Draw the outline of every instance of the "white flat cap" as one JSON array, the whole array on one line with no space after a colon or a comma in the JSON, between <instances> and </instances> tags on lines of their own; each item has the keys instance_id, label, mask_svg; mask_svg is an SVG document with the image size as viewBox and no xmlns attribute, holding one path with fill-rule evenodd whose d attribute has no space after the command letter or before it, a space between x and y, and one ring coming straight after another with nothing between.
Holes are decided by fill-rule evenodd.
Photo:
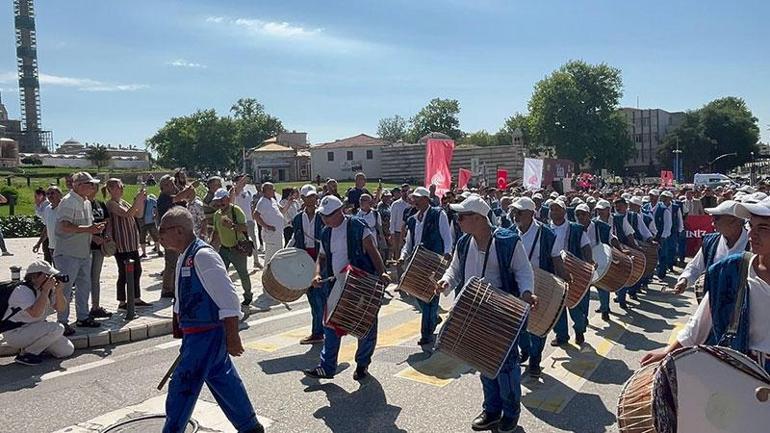
<instances>
[{"instance_id":1,"label":"white flat cap","mask_svg":"<svg viewBox=\"0 0 770 433\"><path fill-rule=\"evenodd\" d=\"M588 205L584 203L580 203L582 204L577 205L575 209L575 212L582 211L590 214L591 211Z\"/></svg>"},{"instance_id":2,"label":"white flat cap","mask_svg":"<svg viewBox=\"0 0 770 433\"><path fill-rule=\"evenodd\" d=\"M455 211L459 213L475 213L480 215L487 216L491 209L489 205L478 195L472 195L464 200L458 204L450 204L450 208Z\"/></svg>"},{"instance_id":3,"label":"white flat cap","mask_svg":"<svg viewBox=\"0 0 770 433\"><path fill-rule=\"evenodd\" d=\"M533 200L527 197L522 197L517 200L513 202L512 206L519 210L524 210L535 211L536 205Z\"/></svg>"},{"instance_id":4,"label":"white flat cap","mask_svg":"<svg viewBox=\"0 0 770 433\"><path fill-rule=\"evenodd\" d=\"M602 199L600 200L598 200L596 206L594 206L598 209L610 209L611 207L611 205L609 201Z\"/></svg>"},{"instance_id":5,"label":"white flat cap","mask_svg":"<svg viewBox=\"0 0 770 433\"><path fill-rule=\"evenodd\" d=\"M704 209L706 213L713 216L716 215L723 215L738 216L736 213L736 208L741 204L733 200L725 200L717 206L712 208L708 208Z\"/></svg>"}]
</instances>

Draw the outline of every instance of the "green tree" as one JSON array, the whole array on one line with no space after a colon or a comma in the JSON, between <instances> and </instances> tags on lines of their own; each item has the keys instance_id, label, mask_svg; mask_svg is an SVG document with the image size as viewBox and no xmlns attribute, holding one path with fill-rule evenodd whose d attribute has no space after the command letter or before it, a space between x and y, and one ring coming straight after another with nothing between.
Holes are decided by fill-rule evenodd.
<instances>
[{"instance_id":1,"label":"green tree","mask_svg":"<svg viewBox=\"0 0 770 433\"><path fill-rule=\"evenodd\" d=\"M538 146L531 136L530 129L530 119L529 115L523 114L516 112L510 117L506 119L503 126L496 135L498 144L511 144L514 131L519 130L522 132L522 138L527 154L531 156L536 156L548 150L543 146Z\"/></svg>"},{"instance_id":2,"label":"green tree","mask_svg":"<svg viewBox=\"0 0 770 433\"><path fill-rule=\"evenodd\" d=\"M425 135L431 132L444 133L456 141L463 136L463 132L459 128L459 121L458 117L460 110L460 106L458 101L453 99L446 99L434 98L413 117L410 120L411 125L410 134L410 139L415 142Z\"/></svg>"},{"instance_id":3,"label":"green tree","mask_svg":"<svg viewBox=\"0 0 770 433\"><path fill-rule=\"evenodd\" d=\"M85 154L88 160L90 161L99 169L106 165L110 161L110 156L108 151L106 147L100 144L96 144L88 147Z\"/></svg>"},{"instance_id":4,"label":"green tree","mask_svg":"<svg viewBox=\"0 0 770 433\"><path fill-rule=\"evenodd\" d=\"M393 117L380 119L378 123L377 136L382 139L389 142L396 142L400 140L406 140L408 137L407 120L399 115L394 115Z\"/></svg>"},{"instance_id":5,"label":"green tree","mask_svg":"<svg viewBox=\"0 0 770 433\"><path fill-rule=\"evenodd\" d=\"M459 140L459 144L462 145L488 146L496 144L495 140L497 136L489 134L486 130L481 130L466 134Z\"/></svg>"},{"instance_id":6,"label":"green tree","mask_svg":"<svg viewBox=\"0 0 770 433\"><path fill-rule=\"evenodd\" d=\"M665 164L670 165L673 159L673 150L678 146L682 152L684 172L689 176L702 169L709 169L709 162L725 154L734 153L738 155L720 159L711 167L714 171L726 173L733 168L751 160L751 151L758 155L758 143L760 130L758 124L758 120L749 109L743 99L735 97L726 97L711 101L696 111L686 113L681 125L665 136L663 145L659 150L659 159Z\"/></svg>"},{"instance_id":7,"label":"green tree","mask_svg":"<svg viewBox=\"0 0 770 433\"><path fill-rule=\"evenodd\" d=\"M265 111L265 107L254 98L241 98L231 107L230 111L233 116L235 126L237 131L236 135L236 139L243 148L252 148L258 146L265 140L285 131L282 122L276 117L272 116Z\"/></svg>"},{"instance_id":8,"label":"green tree","mask_svg":"<svg viewBox=\"0 0 770 433\"><path fill-rule=\"evenodd\" d=\"M592 65L582 61L570 61L536 84L533 94L529 102L529 132L530 140L555 150L556 156L580 163L588 162L593 169L606 168L621 171L625 163L632 154L634 146L625 128L620 128L620 118L617 111L622 93L622 82L620 70L604 64Z\"/></svg>"},{"instance_id":9,"label":"green tree","mask_svg":"<svg viewBox=\"0 0 770 433\"><path fill-rule=\"evenodd\" d=\"M166 123L154 136L147 140L147 146L157 152L159 165L167 167L184 167L195 170L224 170L240 166L242 148L240 143L237 139L237 132L234 121L229 117L219 117L214 109L196 111L192 115L173 118Z\"/></svg>"}]
</instances>

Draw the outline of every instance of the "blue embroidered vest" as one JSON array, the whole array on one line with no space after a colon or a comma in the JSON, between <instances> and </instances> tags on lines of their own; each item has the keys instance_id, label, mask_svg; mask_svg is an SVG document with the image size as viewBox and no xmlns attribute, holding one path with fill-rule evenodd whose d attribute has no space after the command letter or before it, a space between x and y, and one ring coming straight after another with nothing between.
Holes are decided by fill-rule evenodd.
<instances>
[{"instance_id":1,"label":"blue embroidered vest","mask_svg":"<svg viewBox=\"0 0 770 433\"><path fill-rule=\"evenodd\" d=\"M179 323L181 328L196 327L220 324L219 308L207 292L198 276L194 263L194 258L198 251L204 248L212 248L208 244L197 238L188 249L184 257L177 282L179 295ZM189 276L185 274L189 268Z\"/></svg>"},{"instance_id":2,"label":"blue embroidered vest","mask_svg":"<svg viewBox=\"0 0 770 433\"><path fill-rule=\"evenodd\" d=\"M655 208L654 217L655 224L657 231L655 238L656 240L660 240L662 236L664 229L664 220L665 222L664 216L666 208L662 205Z\"/></svg>"},{"instance_id":3,"label":"blue embroidered vest","mask_svg":"<svg viewBox=\"0 0 770 433\"><path fill-rule=\"evenodd\" d=\"M672 214L672 234L678 234L680 229L679 224L679 216L681 213L681 205L678 201L674 201L671 206Z\"/></svg>"},{"instance_id":4,"label":"blue embroidered vest","mask_svg":"<svg viewBox=\"0 0 770 433\"><path fill-rule=\"evenodd\" d=\"M566 217L568 221L572 222L576 222L575 211L575 207L567 207L566 210Z\"/></svg>"},{"instance_id":5,"label":"blue embroidered vest","mask_svg":"<svg viewBox=\"0 0 770 433\"><path fill-rule=\"evenodd\" d=\"M712 321L712 329L706 343L710 345L725 344L723 340L730 324L737 299L738 291L741 278L740 271L743 253L737 253L722 259L709 267L706 274L705 286L709 294L709 303ZM747 355L749 350L748 339L750 326L749 319L749 290L746 290L741 315L741 319L736 334L729 347Z\"/></svg>"},{"instance_id":6,"label":"blue embroidered vest","mask_svg":"<svg viewBox=\"0 0 770 433\"><path fill-rule=\"evenodd\" d=\"M364 231L367 227L366 223L360 218L352 216L345 216L348 222L347 227L347 246L348 258L351 265L364 271L371 274L376 273L374 265L363 247L363 235ZM321 243L326 254L326 265L322 277L326 278L333 275L332 262L331 239L332 228L326 225L321 232Z\"/></svg>"},{"instance_id":7,"label":"blue embroidered vest","mask_svg":"<svg viewBox=\"0 0 770 433\"><path fill-rule=\"evenodd\" d=\"M625 245L629 243L628 237L625 233L624 228L623 229L624 224L623 224L626 214L620 214L618 213L613 215L613 224L615 229L616 235L620 243Z\"/></svg>"},{"instance_id":8,"label":"blue embroidered vest","mask_svg":"<svg viewBox=\"0 0 770 433\"><path fill-rule=\"evenodd\" d=\"M303 222L303 214L306 212L301 212L293 218L293 224L292 222L293 231L294 247L301 249L311 248L305 245L305 240ZM313 219L314 228L314 232L313 236L316 240L312 248L318 250L322 230L324 227L322 219L318 213L316 213Z\"/></svg>"},{"instance_id":9,"label":"blue embroidered vest","mask_svg":"<svg viewBox=\"0 0 770 433\"><path fill-rule=\"evenodd\" d=\"M556 238L556 236L552 229L546 225L541 225L539 230L541 230L539 242L540 242L539 261L539 268L550 273L554 273L553 259L551 255Z\"/></svg>"},{"instance_id":10,"label":"blue embroidered vest","mask_svg":"<svg viewBox=\"0 0 770 433\"><path fill-rule=\"evenodd\" d=\"M540 215L539 219L543 222L547 222L549 218L549 207L542 205L539 210L539 215Z\"/></svg>"},{"instance_id":11,"label":"blue embroidered vest","mask_svg":"<svg viewBox=\"0 0 770 433\"><path fill-rule=\"evenodd\" d=\"M703 254L704 262L706 268L710 267L714 262L714 260L721 235L717 232L713 233L709 233L703 236L701 249Z\"/></svg>"},{"instance_id":12,"label":"blue embroidered vest","mask_svg":"<svg viewBox=\"0 0 770 433\"><path fill-rule=\"evenodd\" d=\"M420 244L429 250L436 253L443 255L444 251L444 245L439 226L441 213L441 209L436 207L429 207L426 211L423 217L423 222L422 237L418 243L415 239L415 229L417 222L417 214L411 216L407 221L407 225L413 248Z\"/></svg>"},{"instance_id":13,"label":"blue embroidered vest","mask_svg":"<svg viewBox=\"0 0 770 433\"><path fill-rule=\"evenodd\" d=\"M581 260L586 260L583 256L582 249L580 245L583 233L584 233L584 227L577 223L569 222L569 227L567 241L567 250Z\"/></svg>"},{"instance_id":14,"label":"blue embroidered vest","mask_svg":"<svg viewBox=\"0 0 770 433\"><path fill-rule=\"evenodd\" d=\"M509 268L516 245L519 240L519 236L511 230L500 228L496 228L493 233L494 244L499 267L502 284L501 290L519 297L519 292L514 275ZM468 234L464 234L458 242L456 254L459 254L460 262L460 270L459 283L455 290L456 295L464 287L466 278L465 273L465 267L470 243L472 236Z\"/></svg>"},{"instance_id":15,"label":"blue embroidered vest","mask_svg":"<svg viewBox=\"0 0 770 433\"><path fill-rule=\"evenodd\" d=\"M596 239L600 242L608 245L610 244L610 240L611 226L608 224L598 219L593 220Z\"/></svg>"}]
</instances>

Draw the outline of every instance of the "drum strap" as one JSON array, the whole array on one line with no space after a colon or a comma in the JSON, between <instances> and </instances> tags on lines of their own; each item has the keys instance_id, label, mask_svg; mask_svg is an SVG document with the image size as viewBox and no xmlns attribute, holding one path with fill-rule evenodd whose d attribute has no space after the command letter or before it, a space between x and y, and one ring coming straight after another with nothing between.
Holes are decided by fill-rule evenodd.
<instances>
[{"instance_id":1,"label":"drum strap","mask_svg":"<svg viewBox=\"0 0 770 433\"><path fill-rule=\"evenodd\" d=\"M480 278L482 279L485 277L485 273L487 268L488 261L489 259L492 242L494 238L494 232L493 230L487 244L483 265L483 266ZM499 267L502 264L498 264Z\"/></svg>"},{"instance_id":2,"label":"drum strap","mask_svg":"<svg viewBox=\"0 0 770 433\"><path fill-rule=\"evenodd\" d=\"M541 236L542 226L538 226L538 230L536 234L536 236L529 253L528 256L529 260L531 261L533 253L540 237Z\"/></svg>"},{"instance_id":3,"label":"drum strap","mask_svg":"<svg viewBox=\"0 0 770 433\"><path fill-rule=\"evenodd\" d=\"M746 292L749 288L747 279L748 271L753 254L749 252L744 252L740 268L740 281L735 304L731 319L730 324L722 340L729 346L732 346L732 342L736 336L741 321L742 311L746 296Z\"/></svg>"}]
</instances>

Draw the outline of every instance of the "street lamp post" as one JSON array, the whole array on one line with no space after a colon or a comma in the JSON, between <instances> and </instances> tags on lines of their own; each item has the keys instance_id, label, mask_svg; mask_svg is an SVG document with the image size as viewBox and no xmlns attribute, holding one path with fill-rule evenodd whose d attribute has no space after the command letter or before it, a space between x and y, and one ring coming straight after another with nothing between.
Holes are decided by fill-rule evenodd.
<instances>
[{"instance_id":1,"label":"street lamp post","mask_svg":"<svg viewBox=\"0 0 770 433\"><path fill-rule=\"evenodd\" d=\"M677 182L681 182L682 173L680 161L681 155L683 152L679 147L679 140L677 136L676 145L676 149L671 152L675 155L674 169L675 179Z\"/></svg>"},{"instance_id":2,"label":"street lamp post","mask_svg":"<svg viewBox=\"0 0 770 433\"><path fill-rule=\"evenodd\" d=\"M733 152L734 153L729 153L723 154L719 156L713 160L709 162L709 171L712 172L713 170L713 164L719 160L726 157L731 156L737 156L737 153Z\"/></svg>"}]
</instances>

